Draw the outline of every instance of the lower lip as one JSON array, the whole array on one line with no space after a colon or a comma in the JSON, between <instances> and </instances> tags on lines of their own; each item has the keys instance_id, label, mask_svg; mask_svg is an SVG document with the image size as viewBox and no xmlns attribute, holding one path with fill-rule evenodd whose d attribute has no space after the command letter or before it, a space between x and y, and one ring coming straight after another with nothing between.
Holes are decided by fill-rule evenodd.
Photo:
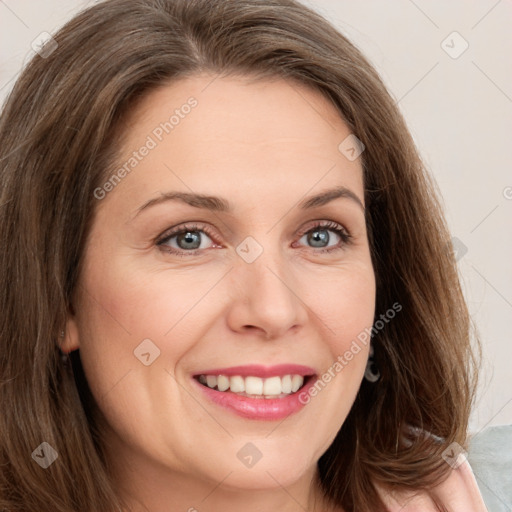
<instances>
[{"instance_id":1,"label":"lower lip","mask_svg":"<svg viewBox=\"0 0 512 512\"><path fill-rule=\"evenodd\" d=\"M316 380L314 377L308 377L306 382L303 387L296 392L284 397L272 399L262 398L252 398L238 395L229 391L223 392L212 389L200 383L195 379L192 379L205 395L209 399L216 404L233 412L242 417L255 420L259 420L270 421L283 419L301 410L308 403L302 403L299 399L300 396L308 395L309 388L313 386Z\"/></svg>"}]
</instances>

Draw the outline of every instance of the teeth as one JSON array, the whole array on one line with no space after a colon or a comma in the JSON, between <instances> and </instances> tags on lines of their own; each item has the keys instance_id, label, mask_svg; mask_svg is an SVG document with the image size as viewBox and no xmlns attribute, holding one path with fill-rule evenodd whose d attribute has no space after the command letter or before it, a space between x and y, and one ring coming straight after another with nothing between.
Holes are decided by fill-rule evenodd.
<instances>
[{"instance_id":1,"label":"teeth","mask_svg":"<svg viewBox=\"0 0 512 512\"><path fill-rule=\"evenodd\" d=\"M244 379L240 376L234 376L230 378L230 390L233 392L245 392L245 383Z\"/></svg>"},{"instance_id":2,"label":"teeth","mask_svg":"<svg viewBox=\"0 0 512 512\"><path fill-rule=\"evenodd\" d=\"M281 380L282 392L285 393L291 393L292 389L292 377L289 375L285 375Z\"/></svg>"},{"instance_id":3,"label":"teeth","mask_svg":"<svg viewBox=\"0 0 512 512\"><path fill-rule=\"evenodd\" d=\"M245 377L245 389L247 394L258 395L263 394L263 379L256 377Z\"/></svg>"},{"instance_id":4,"label":"teeth","mask_svg":"<svg viewBox=\"0 0 512 512\"><path fill-rule=\"evenodd\" d=\"M225 391L230 388L230 380L228 377L221 375L220 374L217 378L217 386L219 391Z\"/></svg>"},{"instance_id":5,"label":"teeth","mask_svg":"<svg viewBox=\"0 0 512 512\"><path fill-rule=\"evenodd\" d=\"M293 375L292 380L292 392L296 392L302 385L304 380L302 376L297 375Z\"/></svg>"},{"instance_id":6,"label":"teeth","mask_svg":"<svg viewBox=\"0 0 512 512\"><path fill-rule=\"evenodd\" d=\"M263 384L263 393L261 394L268 395L276 395L281 394L282 390L282 385L280 377L276 376L277 377L266 378Z\"/></svg>"},{"instance_id":7,"label":"teeth","mask_svg":"<svg viewBox=\"0 0 512 512\"><path fill-rule=\"evenodd\" d=\"M235 376L229 377L222 375L200 375L198 380L202 383L213 389L217 388L220 391L229 391L246 395L254 395L268 397L276 397L283 394L287 395L295 392L302 387L304 381L304 377L299 375L285 375L281 377L277 376L271 377L264 379L253 376L244 377L240 376Z\"/></svg>"}]
</instances>

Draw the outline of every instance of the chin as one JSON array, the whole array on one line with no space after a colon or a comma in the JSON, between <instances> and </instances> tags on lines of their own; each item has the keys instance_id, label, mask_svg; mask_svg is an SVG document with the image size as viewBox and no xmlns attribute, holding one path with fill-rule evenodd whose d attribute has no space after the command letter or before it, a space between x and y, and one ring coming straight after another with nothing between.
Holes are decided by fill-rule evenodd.
<instances>
[{"instance_id":1,"label":"chin","mask_svg":"<svg viewBox=\"0 0 512 512\"><path fill-rule=\"evenodd\" d=\"M296 439L282 438L275 433L268 438L263 437L250 440L231 440L231 447L226 447L222 457L209 464L209 469L214 468L213 480L219 481L229 474L225 481L226 486L241 489L269 489L290 486L302 478L308 473L313 474L317 464L317 451L310 446L306 447L307 439L303 440L303 448L299 447L301 442Z\"/></svg>"}]
</instances>

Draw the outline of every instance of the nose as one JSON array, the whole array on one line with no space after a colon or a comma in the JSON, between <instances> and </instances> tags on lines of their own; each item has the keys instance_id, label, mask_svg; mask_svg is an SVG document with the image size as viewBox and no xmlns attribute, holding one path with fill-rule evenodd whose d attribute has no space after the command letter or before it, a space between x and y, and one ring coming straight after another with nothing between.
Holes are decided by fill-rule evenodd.
<instances>
[{"instance_id":1,"label":"nose","mask_svg":"<svg viewBox=\"0 0 512 512\"><path fill-rule=\"evenodd\" d=\"M301 291L289 265L282 256L272 256L269 251L264 251L256 261L249 263L240 259L231 275L232 282L230 286L232 290L231 303L228 315L228 324L233 331L246 334L255 334L268 340L279 338L296 331L306 323L308 316L308 308L301 297Z\"/></svg>"}]
</instances>

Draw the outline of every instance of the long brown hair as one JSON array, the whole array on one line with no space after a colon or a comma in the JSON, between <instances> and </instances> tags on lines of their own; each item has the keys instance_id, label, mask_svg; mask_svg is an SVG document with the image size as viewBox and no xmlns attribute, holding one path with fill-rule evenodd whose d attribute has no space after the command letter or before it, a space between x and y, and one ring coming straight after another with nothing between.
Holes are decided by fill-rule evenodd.
<instances>
[{"instance_id":1,"label":"long brown hair","mask_svg":"<svg viewBox=\"0 0 512 512\"><path fill-rule=\"evenodd\" d=\"M112 484L98 426L90 415L89 396L76 352L73 368L61 360L58 336L72 307L85 245L97 202L93 192L114 169L120 119L142 97L158 86L202 72L288 79L323 93L367 150L362 154L368 234L377 283L376 315L398 302L403 310L372 339L381 379L375 383L363 381L355 403L335 440L317 464L325 495L348 512L385 510L373 484L425 489L444 478L450 468L440 455L454 440L466 448L467 424L476 384L478 338L471 344L472 325L461 289L438 191L424 167L395 102L363 55L325 19L294 0L108 0L80 13L54 36L58 47L42 57L36 54L18 79L4 107L0 123L0 401L0 510L54 512L121 510L122 506ZM44 441L58 452L58 461L43 471L30 455ZM418 435L408 443L400 441L400 433L406 424L435 435Z\"/></svg>"}]
</instances>

